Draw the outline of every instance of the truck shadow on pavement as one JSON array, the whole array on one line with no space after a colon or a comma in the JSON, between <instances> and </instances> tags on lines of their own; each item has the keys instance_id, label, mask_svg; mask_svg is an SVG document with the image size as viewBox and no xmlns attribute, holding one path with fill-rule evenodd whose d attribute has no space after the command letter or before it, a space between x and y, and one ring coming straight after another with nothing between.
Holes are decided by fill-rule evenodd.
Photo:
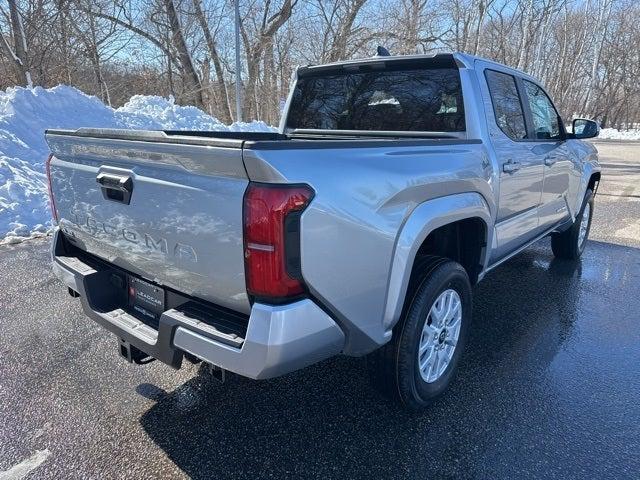
<instances>
[{"instance_id":1,"label":"truck shadow on pavement","mask_svg":"<svg viewBox=\"0 0 640 480\"><path fill-rule=\"evenodd\" d=\"M548 442L550 454L563 440L555 426L562 421L561 413L547 407L556 369L554 360L565 341L573 335L575 322L591 307L581 301L581 293L592 284L581 279L589 270L585 265L553 260L548 245L529 250L499 267L475 288L474 324L459 373L448 392L422 414L401 411L394 403L381 397L368 383L365 359L339 357L283 377L266 381L253 381L236 376L221 385L202 372L169 394L142 384L138 391L158 402L139 419L149 436L185 474L193 478L336 477L342 478L479 477L511 476L515 464L526 470L527 455L520 446ZM591 250L611 245L592 242Z\"/></svg>"}]
</instances>

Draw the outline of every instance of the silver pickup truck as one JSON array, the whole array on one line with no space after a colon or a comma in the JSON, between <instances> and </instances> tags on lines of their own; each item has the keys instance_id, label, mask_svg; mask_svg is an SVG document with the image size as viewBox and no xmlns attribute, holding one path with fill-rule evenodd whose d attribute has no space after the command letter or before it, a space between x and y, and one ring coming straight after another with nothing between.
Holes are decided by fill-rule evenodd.
<instances>
[{"instance_id":1,"label":"silver pickup truck","mask_svg":"<svg viewBox=\"0 0 640 480\"><path fill-rule=\"evenodd\" d=\"M468 335L472 313L472 287L489 271L540 238L550 235L554 255L576 261L586 245L600 173L595 147L579 140L598 135L597 123L577 118L569 134L548 95L534 78L500 64L463 54L441 54L433 56L388 56L298 68L278 133L94 130L48 130L45 135L52 154L47 164L53 215L57 224L52 249L54 270L73 296L78 296L87 315L117 336L120 354L139 364L156 358L178 369L183 360L200 361L255 379L279 376L338 354L357 356L370 354L368 364L375 383L413 409L426 405L450 384Z\"/></svg>"}]
</instances>

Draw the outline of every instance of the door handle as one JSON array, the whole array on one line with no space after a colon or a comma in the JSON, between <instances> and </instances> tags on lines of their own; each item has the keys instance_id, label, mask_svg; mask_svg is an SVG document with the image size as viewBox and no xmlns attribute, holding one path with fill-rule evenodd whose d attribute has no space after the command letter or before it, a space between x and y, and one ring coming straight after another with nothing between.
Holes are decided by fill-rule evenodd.
<instances>
[{"instance_id":1,"label":"door handle","mask_svg":"<svg viewBox=\"0 0 640 480\"><path fill-rule=\"evenodd\" d=\"M96 182L100 184L103 196L105 199L129 205L133 189L133 181L131 177L127 175L120 175L102 172L96 176Z\"/></svg>"},{"instance_id":2,"label":"door handle","mask_svg":"<svg viewBox=\"0 0 640 480\"><path fill-rule=\"evenodd\" d=\"M506 173L513 173L520 169L522 165L518 162L514 161L510 159L511 160L509 160L503 164L503 171Z\"/></svg>"},{"instance_id":3,"label":"door handle","mask_svg":"<svg viewBox=\"0 0 640 480\"><path fill-rule=\"evenodd\" d=\"M558 160L557 157L553 156L546 156L544 160L544 164L549 167L554 165Z\"/></svg>"}]
</instances>

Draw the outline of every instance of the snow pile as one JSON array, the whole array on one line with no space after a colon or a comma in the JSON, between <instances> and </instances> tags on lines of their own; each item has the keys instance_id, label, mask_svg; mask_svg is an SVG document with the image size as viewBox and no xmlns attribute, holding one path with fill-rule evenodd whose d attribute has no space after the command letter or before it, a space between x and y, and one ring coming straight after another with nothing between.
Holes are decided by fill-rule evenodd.
<instances>
[{"instance_id":1,"label":"snow pile","mask_svg":"<svg viewBox=\"0 0 640 480\"><path fill-rule=\"evenodd\" d=\"M50 128L76 129L82 127L182 130L195 130L274 131L262 122L240 123L228 126L195 107L176 105L172 98L136 95L122 107L113 110L95 97L87 95L72 87L62 85L51 89L35 88L31 89L16 87L0 93L0 243L14 243L25 237L45 234L51 227L46 183L45 166L48 150L44 137L44 130Z\"/></svg>"},{"instance_id":2,"label":"snow pile","mask_svg":"<svg viewBox=\"0 0 640 480\"><path fill-rule=\"evenodd\" d=\"M602 128L598 137L599 138L608 139L631 140L640 140L640 129L619 130L612 128Z\"/></svg>"},{"instance_id":3,"label":"snow pile","mask_svg":"<svg viewBox=\"0 0 640 480\"><path fill-rule=\"evenodd\" d=\"M179 129L200 130L225 130L228 128L216 119L208 115L194 106L177 107L172 98L168 99L157 96L151 96L135 95L122 107L116 110L115 114L118 120L129 128L148 129L158 129L175 130Z\"/></svg>"},{"instance_id":4,"label":"snow pile","mask_svg":"<svg viewBox=\"0 0 640 480\"><path fill-rule=\"evenodd\" d=\"M236 122L230 126L226 125L194 106L182 106L176 105L174 99L155 96L134 95L124 106L114 110L116 120L123 128L157 130L231 131L259 131L266 132L275 131L275 129L260 121L246 122Z\"/></svg>"}]
</instances>

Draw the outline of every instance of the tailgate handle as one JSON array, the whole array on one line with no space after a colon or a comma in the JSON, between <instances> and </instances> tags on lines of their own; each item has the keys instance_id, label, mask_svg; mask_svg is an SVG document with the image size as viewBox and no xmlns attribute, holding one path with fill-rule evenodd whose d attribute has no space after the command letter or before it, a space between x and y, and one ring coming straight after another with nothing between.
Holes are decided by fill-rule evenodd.
<instances>
[{"instance_id":1,"label":"tailgate handle","mask_svg":"<svg viewBox=\"0 0 640 480\"><path fill-rule=\"evenodd\" d=\"M105 199L129 205L133 189L133 182L131 177L127 175L121 175L106 173L102 172L97 175L96 180L101 186L102 193Z\"/></svg>"}]
</instances>

